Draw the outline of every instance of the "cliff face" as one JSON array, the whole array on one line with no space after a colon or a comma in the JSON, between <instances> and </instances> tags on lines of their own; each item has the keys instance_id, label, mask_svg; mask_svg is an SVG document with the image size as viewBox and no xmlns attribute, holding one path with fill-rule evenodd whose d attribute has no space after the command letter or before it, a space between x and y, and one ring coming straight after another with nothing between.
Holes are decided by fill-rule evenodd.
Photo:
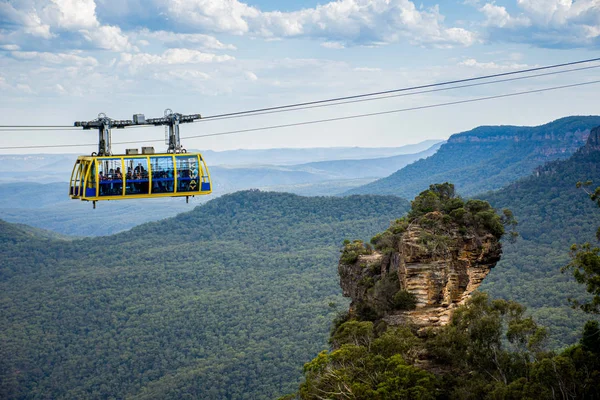
<instances>
[{"instance_id":1,"label":"cliff face","mask_svg":"<svg viewBox=\"0 0 600 400\"><path fill-rule=\"evenodd\" d=\"M448 140L448 146L459 149L466 144L484 149L494 146L498 149L512 149L516 146L528 146L528 156L541 157L541 161L548 161L543 158L558 155L571 155L585 142L591 130L577 127L572 130L560 130L556 129L542 130L537 127L529 128L509 126L504 127L500 127L483 127L477 128L470 132L452 135ZM502 130L508 131L506 134Z\"/></svg>"},{"instance_id":2,"label":"cliff face","mask_svg":"<svg viewBox=\"0 0 600 400\"><path fill-rule=\"evenodd\" d=\"M579 160L582 157L587 158L591 157L591 160L600 153L600 125L590 130L590 133L584 146L580 147L574 154L573 157ZM552 175L557 173L564 168L564 164L559 161L555 161L547 163L536 168L534 171L534 176ZM583 178L586 179L589 177L584 175ZM596 169L595 165L590 168Z\"/></svg>"},{"instance_id":3,"label":"cliff face","mask_svg":"<svg viewBox=\"0 0 600 400\"><path fill-rule=\"evenodd\" d=\"M582 146L590 133L590 129L600 125L600 116L580 116L563 118L541 126L533 127L505 126L484 126L465 132L452 135L448 140L434 155L410 164L389 176L360 187L349 190L346 194L391 194L406 198L412 198L425 189L433 182L452 181L463 196L470 196L501 188L530 174L537 167L551 161L568 158Z\"/></svg>"},{"instance_id":4,"label":"cliff face","mask_svg":"<svg viewBox=\"0 0 600 400\"><path fill-rule=\"evenodd\" d=\"M592 129L586 143L586 145L580 150L584 153L589 153L597 151L600 151L600 126L597 127L593 129Z\"/></svg>"},{"instance_id":5,"label":"cliff face","mask_svg":"<svg viewBox=\"0 0 600 400\"><path fill-rule=\"evenodd\" d=\"M499 260L502 252L498 238L490 233L467 233L456 224L442 224L443 214L437 211L426 214L423 218L430 224L432 220L440 223L435 232L416 222L411 223L399 237L393 250L384 252L375 251L371 254L359 255L355 262L348 263L341 260L339 266L340 282L344 295L352 299L351 313L356 313L358 308L367 307L381 311L379 317L389 325L412 325L422 332L429 328L443 326L449 322L454 309L465 302ZM414 309L398 309L391 296L400 291L408 292L414 300Z\"/></svg>"}]
</instances>

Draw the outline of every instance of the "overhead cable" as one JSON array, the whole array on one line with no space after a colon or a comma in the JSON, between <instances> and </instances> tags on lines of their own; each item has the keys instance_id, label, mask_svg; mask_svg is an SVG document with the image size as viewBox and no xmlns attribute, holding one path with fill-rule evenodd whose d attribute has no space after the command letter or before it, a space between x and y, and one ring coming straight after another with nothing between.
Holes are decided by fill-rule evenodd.
<instances>
[{"instance_id":1,"label":"overhead cable","mask_svg":"<svg viewBox=\"0 0 600 400\"><path fill-rule=\"evenodd\" d=\"M495 80L487 82L480 82L469 84L440 88L405 93L393 94L384 96L369 98L364 98L325 104L319 104L294 108L258 112L249 114L245 114L222 117L217 117L209 119L206 118L195 121L195 123L218 121L235 118L240 118L287 112L326 107L355 103L401 97L437 92L446 91L457 89L480 86L514 81L553 75L570 72L600 68L600 64L592 66L560 71L556 71L519 77Z\"/></svg>"},{"instance_id":2,"label":"overhead cable","mask_svg":"<svg viewBox=\"0 0 600 400\"><path fill-rule=\"evenodd\" d=\"M331 118L293 123L268 126L214 133L188 136L180 139L187 139L211 137L228 135L266 130L316 124L337 121L354 119L382 115L412 111L456 105L509 97L513 97L523 95L557 90L578 87L600 83L600 80L596 80L572 84L524 91L462 100L398 109ZM0 150L23 149L46 148L75 147L97 146L97 142L88 144L75 144L53 145L31 146L10 146L0 147ZM112 144L131 144L144 143L163 142L163 139L154 140L113 142Z\"/></svg>"},{"instance_id":3,"label":"overhead cable","mask_svg":"<svg viewBox=\"0 0 600 400\"><path fill-rule=\"evenodd\" d=\"M203 119L209 119L267 111L304 106L339 101L348 100L367 97L394 93L434 87L439 86L468 82L524 73L556 68L593 62L600 61L600 58L593 58L591 59L583 60L566 63L531 68L482 76L442 82L436 83L375 92L313 101L257 109L244 111L213 115L204 117Z\"/></svg>"},{"instance_id":4,"label":"overhead cable","mask_svg":"<svg viewBox=\"0 0 600 400\"><path fill-rule=\"evenodd\" d=\"M526 73L575 65L593 62L600 61L600 57L564 63L544 66L494 74L428 84L389 90L361 94L320 100L278 106L235 112L205 116L200 120L221 119L225 117L231 117L248 114L252 114L270 111L308 106L327 103L377 96L401 92L407 92L415 90L475 81ZM0 128L74 128L70 125L0 125ZM139 127L146 127L149 125L142 125Z\"/></svg>"}]
</instances>

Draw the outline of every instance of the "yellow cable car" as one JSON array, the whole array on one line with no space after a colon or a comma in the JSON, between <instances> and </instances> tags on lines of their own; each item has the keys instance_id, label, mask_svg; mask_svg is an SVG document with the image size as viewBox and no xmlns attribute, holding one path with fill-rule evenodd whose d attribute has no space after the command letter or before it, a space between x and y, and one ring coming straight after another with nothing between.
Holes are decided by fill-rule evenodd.
<instances>
[{"instance_id":1,"label":"yellow cable car","mask_svg":"<svg viewBox=\"0 0 600 400\"><path fill-rule=\"evenodd\" d=\"M192 121L199 118L199 115L185 116L165 112L165 118L145 120L142 114L134 116L134 121L117 121L108 119L102 113L97 120L88 122L76 122L74 126L81 126L85 129L98 128L100 136L98 154L78 157L72 172L70 182L70 198L93 202L95 208L96 201L168 197L186 197L187 202L191 196L212 194L210 174L201 153L187 153L179 144L179 123ZM137 149L129 149L125 155L111 155L110 150L110 128L115 127L121 128L132 125L149 125L169 125L169 148L166 153L155 154L153 147L143 147L141 155L137 154Z\"/></svg>"},{"instance_id":2,"label":"yellow cable car","mask_svg":"<svg viewBox=\"0 0 600 400\"><path fill-rule=\"evenodd\" d=\"M80 156L77 160L71 176L70 198L88 201L132 199L130 198L183 197L211 194L212 190L209 171L200 153L186 153L182 154L122 155L105 157L91 156Z\"/></svg>"}]
</instances>

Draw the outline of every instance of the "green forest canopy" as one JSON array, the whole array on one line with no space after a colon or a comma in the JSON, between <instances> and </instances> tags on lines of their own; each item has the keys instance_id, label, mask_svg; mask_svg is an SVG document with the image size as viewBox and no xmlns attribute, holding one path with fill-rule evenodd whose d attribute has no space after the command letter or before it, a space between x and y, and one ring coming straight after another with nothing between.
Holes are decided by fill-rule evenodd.
<instances>
[{"instance_id":1,"label":"green forest canopy","mask_svg":"<svg viewBox=\"0 0 600 400\"><path fill-rule=\"evenodd\" d=\"M510 208L519 222L517 229L521 235L515 244L505 243L503 256L501 260L488 276L480 288L494 297L509 299L523 303L540 323L549 328L553 347L569 345L578 341L578 330L588 318L582 313L567 306L569 297L582 299L586 296L585 289L576 283L571 274L561 274L560 269L569 262L569 250L572 244L595 240L595 231L600 225L600 214L583 191L576 187L576 182L590 180L600 183L600 152L577 152L568 160L552 162L538 169L536 174L512 184L501 190L480 196L497 208Z\"/></svg>"},{"instance_id":2,"label":"green forest canopy","mask_svg":"<svg viewBox=\"0 0 600 400\"><path fill-rule=\"evenodd\" d=\"M269 399L295 389L304 363L325 347L330 322L335 313L335 304L346 307L335 273L340 243L347 237L369 238L407 210L409 203L396 197L356 196L345 198L305 198L289 194L248 191L224 196L177 217L143 225L117 235L68 242L38 237L14 225L0 222L0 392L0 398L184 398L208 398Z\"/></svg>"}]
</instances>

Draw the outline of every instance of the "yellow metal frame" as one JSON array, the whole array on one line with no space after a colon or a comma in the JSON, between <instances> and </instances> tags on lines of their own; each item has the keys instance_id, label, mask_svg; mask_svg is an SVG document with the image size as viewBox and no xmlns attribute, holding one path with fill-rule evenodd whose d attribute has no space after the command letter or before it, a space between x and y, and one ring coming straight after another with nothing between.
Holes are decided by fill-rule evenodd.
<instances>
[{"instance_id":1,"label":"yellow metal frame","mask_svg":"<svg viewBox=\"0 0 600 400\"><path fill-rule=\"evenodd\" d=\"M212 183L209 170L200 153L180 153L176 154L168 153L161 153L157 154L135 155L97 156L79 156L72 171L70 182L70 198L85 201L120 200L146 198L177 197L192 197L198 195L207 195L212 193ZM98 162L107 160L120 160L122 173L122 194L118 196L99 196L100 186ZM125 159L145 159L148 169L148 194L126 194L127 179L126 178ZM169 193L152 193L152 169L150 159L155 157L171 157L173 165L173 192ZM197 191L177 192L179 182L177 170L177 157L184 157L197 157L199 169L198 174L199 179ZM94 170L95 196L87 196L88 183L92 169ZM202 190L202 183L209 183L210 190Z\"/></svg>"}]
</instances>

